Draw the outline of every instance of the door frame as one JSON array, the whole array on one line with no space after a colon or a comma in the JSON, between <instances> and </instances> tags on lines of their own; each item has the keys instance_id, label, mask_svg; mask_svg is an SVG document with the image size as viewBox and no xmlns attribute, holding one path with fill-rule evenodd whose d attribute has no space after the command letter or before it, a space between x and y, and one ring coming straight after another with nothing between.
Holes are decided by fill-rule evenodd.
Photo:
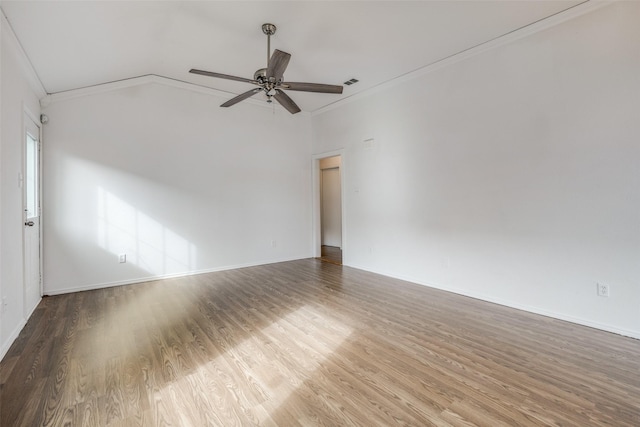
<instances>
[{"instance_id":1,"label":"door frame","mask_svg":"<svg viewBox=\"0 0 640 427\"><path fill-rule=\"evenodd\" d=\"M343 258L342 264L347 266L348 256L346 217L345 191L346 185L345 170L346 161L344 149L341 149L312 155L312 250L311 252L313 257L317 258L321 257L321 193L320 189L321 183L321 179L320 160L328 157L341 156L340 174L341 196L341 215L342 241L341 245Z\"/></svg>"},{"instance_id":2,"label":"door frame","mask_svg":"<svg viewBox=\"0 0 640 427\"><path fill-rule=\"evenodd\" d=\"M27 307L27 299L26 250L26 237L24 224L26 216L24 208L26 202L25 197L25 192L26 140L28 132L28 120L32 121L38 129L38 149L37 153L38 157L38 196L39 230L38 236L39 254L39 270L40 275L39 284L39 295L41 299L44 293L43 286L44 279L43 276L43 233L42 184L42 172L43 168L42 163L42 124L37 116L32 113L26 106L23 106L23 127L21 146L21 179L22 219L21 223L22 229L22 251L23 285L23 308L24 318L28 319L37 306L37 304L33 307Z\"/></svg>"}]
</instances>

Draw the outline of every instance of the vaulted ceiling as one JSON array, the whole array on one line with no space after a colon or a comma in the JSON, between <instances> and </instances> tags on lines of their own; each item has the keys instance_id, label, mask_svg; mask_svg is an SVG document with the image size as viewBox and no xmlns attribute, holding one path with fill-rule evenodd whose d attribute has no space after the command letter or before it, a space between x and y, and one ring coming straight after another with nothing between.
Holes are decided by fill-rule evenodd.
<instances>
[{"instance_id":1,"label":"vaulted ceiling","mask_svg":"<svg viewBox=\"0 0 640 427\"><path fill-rule=\"evenodd\" d=\"M217 79L188 73L188 69L195 68L250 78L256 70L266 66L266 37L260 28L263 23L274 23L278 28L270 45L293 55L284 77L289 81L340 84L354 77L360 82L346 87L342 95L290 92L291 96L304 111L314 111L338 100L369 89L494 39L583 3L579 1L290 1L25 1L1 1L2 9L47 92L56 93L151 74L228 92L230 98L253 87L245 83Z\"/></svg>"}]
</instances>

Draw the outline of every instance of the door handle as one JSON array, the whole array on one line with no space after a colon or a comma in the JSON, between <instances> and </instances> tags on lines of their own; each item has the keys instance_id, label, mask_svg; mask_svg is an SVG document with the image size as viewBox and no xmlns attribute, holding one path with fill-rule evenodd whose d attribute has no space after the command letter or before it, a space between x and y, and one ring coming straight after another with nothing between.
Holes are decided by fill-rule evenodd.
<instances>
[{"instance_id":1,"label":"door handle","mask_svg":"<svg viewBox=\"0 0 640 427\"><path fill-rule=\"evenodd\" d=\"M34 221L29 221L25 222L25 225L28 226L34 226Z\"/></svg>"}]
</instances>

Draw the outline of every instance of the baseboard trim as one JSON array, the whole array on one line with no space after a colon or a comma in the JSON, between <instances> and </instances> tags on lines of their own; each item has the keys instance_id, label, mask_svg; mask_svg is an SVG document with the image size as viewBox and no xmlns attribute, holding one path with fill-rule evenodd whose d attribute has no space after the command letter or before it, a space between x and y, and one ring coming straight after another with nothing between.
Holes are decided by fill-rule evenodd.
<instances>
[{"instance_id":1,"label":"baseboard trim","mask_svg":"<svg viewBox=\"0 0 640 427\"><path fill-rule=\"evenodd\" d=\"M9 350L11 346L17 338L22 330L26 324L26 320L22 319L21 321L7 339L2 345L0 349L0 360L1 362Z\"/></svg>"},{"instance_id":2,"label":"baseboard trim","mask_svg":"<svg viewBox=\"0 0 640 427\"><path fill-rule=\"evenodd\" d=\"M14 342L17 338L31 316L38 306L42 298L40 298L37 303L33 306L27 316L21 320L21 322L17 325L16 329L12 332L5 343L2 343L2 347L0 349L0 361L2 360Z\"/></svg>"},{"instance_id":3,"label":"baseboard trim","mask_svg":"<svg viewBox=\"0 0 640 427\"><path fill-rule=\"evenodd\" d=\"M468 297L535 314L601 330L636 339L640 339L640 331L630 330L577 317L551 311L534 306L516 303L515 302L489 296L438 284L430 283L411 277L399 275L379 270L372 269L367 267L355 264L343 265L396 279L397 279Z\"/></svg>"},{"instance_id":4,"label":"baseboard trim","mask_svg":"<svg viewBox=\"0 0 640 427\"><path fill-rule=\"evenodd\" d=\"M304 259L311 257L307 254L303 255L289 258L270 260L266 260L255 262L235 264L210 268L170 274L148 276L112 282L107 282L67 288L51 290L47 290L45 284L45 295L51 296L107 288L111 287L129 285L151 281L183 277L222 271L265 265Z\"/></svg>"}]
</instances>

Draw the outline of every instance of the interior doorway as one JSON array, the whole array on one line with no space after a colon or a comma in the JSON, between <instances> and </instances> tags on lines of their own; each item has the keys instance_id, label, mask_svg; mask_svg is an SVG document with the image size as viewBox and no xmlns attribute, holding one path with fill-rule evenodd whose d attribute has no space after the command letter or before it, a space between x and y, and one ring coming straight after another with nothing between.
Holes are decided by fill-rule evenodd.
<instances>
[{"instance_id":1,"label":"interior doorway","mask_svg":"<svg viewBox=\"0 0 640 427\"><path fill-rule=\"evenodd\" d=\"M342 231L343 227L342 220L342 159L340 155L336 155L319 159L320 208L320 259L327 262L342 265L342 254L343 240Z\"/></svg>"}]
</instances>

